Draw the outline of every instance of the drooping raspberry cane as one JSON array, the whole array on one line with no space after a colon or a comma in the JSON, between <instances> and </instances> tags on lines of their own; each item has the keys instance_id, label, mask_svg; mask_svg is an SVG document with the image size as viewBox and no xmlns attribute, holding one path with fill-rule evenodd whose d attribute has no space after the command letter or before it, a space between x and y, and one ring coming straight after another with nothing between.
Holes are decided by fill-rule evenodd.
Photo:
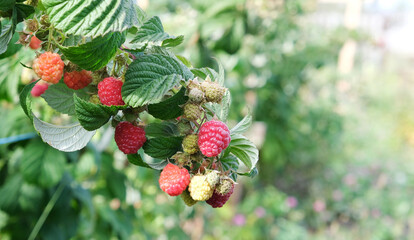
<instances>
[{"instance_id":1,"label":"drooping raspberry cane","mask_svg":"<svg viewBox=\"0 0 414 240\"><path fill-rule=\"evenodd\" d=\"M131 123L126 121L123 121L118 124L115 129L115 136L114 136L116 144L121 151L126 154L135 154L143 145L146 141L145 130L140 127L135 126Z\"/></svg>"},{"instance_id":2,"label":"drooping raspberry cane","mask_svg":"<svg viewBox=\"0 0 414 240\"><path fill-rule=\"evenodd\" d=\"M160 175L159 180L159 184L161 189L165 192L171 196L177 196L181 194L186 189L190 182L190 175L187 169L183 168L179 168L179 167L173 164L170 163L165 166Z\"/></svg>"},{"instance_id":3,"label":"drooping raspberry cane","mask_svg":"<svg viewBox=\"0 0 414 240\"><path fill-rule=\"evenodd\" d=\"M205 156L210 157L214 157L218 155L226 148L227 148L231 140L230 136L230 132L227 126L223 122L215 120L210 121L206 122L200 127L198 138L198 144L201 151Z\"/></svg>"},{"instance_id":4,"label":"drooping raspberry cane","mask_svg":"<svg viewBox=\"0 0 414 240\"><path fill-rule=\"evenodd\" d=\"M46 52L45 52L35 59L33 63L33 69L38 76L43 80L48 82L54 84L58 83L61 78L62 78L64 66L64 62L61 60L60 55L56 53Z\"/></svg>"},{"instance_id":5,"label":"drooping raspberry cane","mask_svg":"<svg viewBox=\"0 0 414 240\"><path fill-rule=\"evenodd\" d=\"M123 102L121 93L123 82L117 79L112 77L107 77L109 78L106 78L98 84L98 95L101 102L104 105L110 106L115 105L125 105L124 100Z\"/></svg>"}]
</instances>

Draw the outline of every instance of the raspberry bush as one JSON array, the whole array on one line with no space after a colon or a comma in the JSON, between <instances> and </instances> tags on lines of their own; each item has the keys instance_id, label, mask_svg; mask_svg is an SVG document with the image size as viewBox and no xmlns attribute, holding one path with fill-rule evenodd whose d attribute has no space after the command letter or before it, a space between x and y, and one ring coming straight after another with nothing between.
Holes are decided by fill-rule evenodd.
<instances>
[{"instance_id":1,"label":"raspberry bush","mask_svg":"<svg viewBox=\"0 0 414 240\"><path fill-rule=\"evenodd\" d=\"M20 32L20 43L33 49L37 55L31 66L39 80L27 85L20 94L21 106L44 142L60 151L71 152L84 148L95 134L99 136L105 131L114 127L114 139L120 151L124 153L131 164L160 171L159 184L162 190L173 197L184 193L182 197L186 205L191 206L198 201L206 201L214 207L221 207L231 195L238 175L254 177L257 173L258 149L242 134L251 124L251 116L247 116L231 129L227 124L227 117L231 103L230 93L226 87L223 67L218 61L218 71L207 67L195 68L188 59L175 54L173 48L182 43L184 36L174 36L165 32L160 17L146 17L144 12L130 0L118 1L44 0L40 1L28 1L27 5L13 2L12 7L0 5L0 10L15 16L3 27L11 30L1 36L0 54L6 51L19 22L24 22L25 26ZM32 97L43 97L48 106L54 110L53 114L64 114L69 117L69 125L48 123L45 117L32 111Z\"/></svg>"}]
</instances>

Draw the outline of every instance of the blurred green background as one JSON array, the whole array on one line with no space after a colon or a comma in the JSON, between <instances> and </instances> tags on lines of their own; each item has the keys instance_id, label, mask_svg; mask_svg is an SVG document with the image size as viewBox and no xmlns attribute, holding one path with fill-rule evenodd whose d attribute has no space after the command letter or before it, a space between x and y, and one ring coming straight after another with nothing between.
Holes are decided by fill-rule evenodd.
<instances>
[{"instance_id":1,"label":"blurred green background","mask_svg":"<svg viewBox=\"0 0 414 240\"><path fill-rule=\"evenodd\" d=\"M216 210L201 202L190 209L178 198L169 197L158 188L158 172L129 165L125 155L118 151L112 137L112 127L101 130L84 150L72 153L63 153L52 149L31 134L35 131L18 104L18 93L33 77L31 71L22 67L19 62L29 64L35 55L33 51L24 47L8 53L0 59L0 139L17 136L19 141L0 145L0 239L25 239L35 231L38 239L322 239L414 239L413 195L414 191L414 113L413 41L414 7L410 1L363 0L220 0L176 0L142 1L138 3L150 16L159 15L168 33L185 36L184 44L174 52L190 59L195 67L208 66L217 69L214 57L226 68L226 86L230 89L233 99L229 125L235 124L251 111L255 121L247 135L260 148L259 173L254 179L239 177L235 192L226 206ZM51 212L41 227L37 224L46 210ZM48 120L57 123L66 119L55 119L51 113ZM48 113L47 109L37 108L38 112Z\"/></svg>"}]
</instances>

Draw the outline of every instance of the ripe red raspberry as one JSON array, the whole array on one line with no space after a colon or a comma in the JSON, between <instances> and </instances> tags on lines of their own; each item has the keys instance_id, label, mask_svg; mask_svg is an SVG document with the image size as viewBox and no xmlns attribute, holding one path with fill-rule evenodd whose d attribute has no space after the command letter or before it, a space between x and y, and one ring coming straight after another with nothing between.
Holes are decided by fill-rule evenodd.
<instances>
[{"instance_id":1,"label":"ripe red raspberry","mask_svg":"<svg viewBox=\"0 0 414 240\"><path fill-rule=\"evenodd\" d=\"M91 72L89 71L84 70L80 71L66 72L64 74L64 83L70 88L76 90L81 89L87 86L91 83L92 79Z\"/></svg>"},{"instance_id":2,"label":"ripe red raspberry","mask_svg":"<svg viewBox=\"0 0 414 240\"><path fill-rule=\"evenodd\" d=\"M135 126L131 123L126 121L122 122L121 122L116 126L115 131L115 136L114 136L116 144L121 151L126 154L135 154L143 145L146 141L145 132L142 128Z\"/></svg>"},{"instance_id":3,"label":"ripe red raspberry","mask_svg":"<svg viewBox=\"0 0 414 240\"><path fill-rule=\"evenodd\" d=\"M180 169L179 167L170 163L165 166L160 175L159 181L160 187L162 190L171 196L177 196L181 194L187 187L190 182L190 175L187 169L183 168Z\"/></svg>"},{"instance_id":4,"label":"ripe red raspberry","mask_svg":"<svg viewBox=\"0 0 414 240\"><path fill-rule=\"evenodd\" d=\"M42 41L35 36L32 36L31 41L30 39L29 47L34 50L39 49L41 45Z\"/></svg>"},{"instance_id":5,"label":"ripe red raspberry","mask_svg":"<svg viewBox=\"0 0 414 240\"><path fill-rule=\"evenodd\" d=\"M211 198L206 201L206 203L210 205L214 208L221 208L228 200L232 194L234 189L234 185L232 185L230 190L227 194L223 195L214 190L214 192Z\"/></svg>"},{"instance_id":6,"label":"ripe red raspberry","mask_svg":"<svg viewBox=\"0 0 414 240\"><path fill-rule=\"evenodd\" d=\"M58 83L61 78L63 73L64 63L61 59L59 54L56 53L46 52L42 54L36 59L35 59L32 67L36 74L43 80L51 83L54 84Z\"/></svg>"},{"instance_id":7,"label":"ripe red raspberry","mask_svg":"<svg viewBox=\"0 0 414 240\"><path fill-rule=\"evenodd\" d=\"M212 121L205 122L200 128L198 142L199 147L201 151L205 156L210 157L214 157L220 154L224 149L228 147L231 139L230 136L230 132L227 126L223 122L215 120L210 120Z\"/></svg>"},{"instance_id":8,"label":"ripe red raspberry","mask_svg":"<svg viewBox=\"0 0 414 240\"><path fill-rule=\"evenodd\" d=\"M40 81L36 83L33 87L31 91L31 95L34 97L38 97L40 96L48 89L49 85L45 82L41 80Z\"/></svg>"},{"instance_id":9,"label":"ripe red raspberry","mask_svg":"<svg viewBox=\"0 0 414 240\"><path fill-rule=\"evenodd\" d=\"M122 99L121 91L123 83L123 82L117 79L112 77L107 77L109 78L106 78L98 84L98 95L100 100L102 104L109 106L114 105L125 105L124 101Z\"/></svg>"}]
</instances>

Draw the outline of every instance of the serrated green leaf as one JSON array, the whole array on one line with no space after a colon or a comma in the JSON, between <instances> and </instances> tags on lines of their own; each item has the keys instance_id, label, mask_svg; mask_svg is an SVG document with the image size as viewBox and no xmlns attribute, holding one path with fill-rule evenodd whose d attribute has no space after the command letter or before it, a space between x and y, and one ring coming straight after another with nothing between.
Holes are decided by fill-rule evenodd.
<instances>
[{"instance_id":1,"label":"serrated green leaf","mask_svg":"<svg viewBox=\"0 0 414 240\"><path fill-rule=\"evenodd\" d=\"M154 158L164 159L173 156L177 151L181 150L182 137L158 137L160 138L156 138L148 139L143 146L143 149L146 154Z\"/></svg>"},{"instance_id":2,"label":"serrated green leaf","mask_svg":"<svg viewBox=\"0 0 414 240\"><path fill-rule=\"evenodd\" d=\"M72 62L76 64L80 67L87 70L91 71L95 71L100 69L106 65L116 53L118 48L124 43L125 39L124 34L120 33L111 33L104 36L95 38L90 41L83 44L72 46L59 46L60 49L65 56Z\"/></svg>"},{"instance_id":3,"label":"serrated green leaf","mask_svg":"<svg viewBox=\"0 0 414 240\"><path fill-rule=\"evenodd\" d=\"M127 156L129 162L132 164L143 167L158 170L162 170L168 162L165 160L163 160L159 162L153 163L149 163L145 162L139 154L131 154Z\"/></svg>"},{"instance_id":4,"label":"serrated green leaf","mask_svg":"<svg viewBox=\"0 0 414 240\"><path fill-rule=\"evenodd\" d=\"M239 165L239 161L238 158L231 154L228 154L228 155L221 158L220 158L219 162L221 162L224 171L228 171L229 170L231 171L230 176L235 182L237 180L237 176L236 173L238 169Z\"/></svg>"},{"instance_id":5,"label":"serrated green leaf","mask_svg":"<svg viewBox=\"0 0 414 240\"><path fill-rule=\"evenodd\" d=\"M254 167L250 172L244 173L237 173L238 175L245 176L252 178L256 176L257 176L258 172L258 171L257 167Z\"/></svg>"},{"instance_id":6,"label":"serrated green leaf","mask_svg":"<svg viewBox=\"0 0 414 240\"><path fill-rule=\"evenodd\" d=\"M65 126L58 126L42 121L32 114L33 118L34 127L39 133L44 142L48 143L51 146L61 151L67 152L71 152L79 150L86 146L95 133L95 131L87 131L78 123L73 124Z\"/></svg>"},{"instance_id":7,"label":"serrated green leaf","mask_svg":"<svg viewBox=\"0 0 414 240\"><path fill-rule=\"evenodd\" d=\"M6 52L9 43L13 36L15 29L15 25L12 23L8 24L4 24L8 21L2 21L2 26L0 34L0 54Z\"/></svg>"},{"instance_id":8,"label":"serrated green leaf","mask_svg":"<svg viewBox=\"0 0 414 240\"><path fill-rule=\"evenodd\" d=\"M95 130L107 123L111 116L116 115L120 109L125 109L127 106L107 106L99 104L95 104L81 99L75 95L73 95L74 100L75 104L76 115L79 121L83 128L89 131Z\"/></svg>"},{"instance_id":9,"label":"serrated green leaf","mask_svg":"<svg viewBox=\"0 0 414 240\"><path fill-rule=\"evenodd\" d=\"M163 47L169 48L171 47L175 47L183 43L184 39L184 36L182 35L179 36L174 38L170 38L163 41L161 45Z\"/></svg>"},{"instance_id":10,"label":"serrated green leaf","mask_svg":"<svg viewBox=\"0 0 414 240\"><path fill-rule=\"evenodd\" d=\"M186 66L177 60L171 57L158 54L151 55L145 55L134 60L134 61L129 67L125 75L125 82L122 88L122 92L123 100L129 105L133 107L138 107L150 103L157 103L161 101L163 96L173 87L178 84L180 80L184 79L187 80L191 79L193 75Z\"/></svg>"},{"instance_id":11,"label":"serrated green leaf","mask_svg":"<svg viewBox=\"0 0 414 240\"><path fill-rule=\"evenodd\" d=\"M140 43L155 42L153 43L161 42L167 39L176 40L175 42L170 42L170 44L178 43L180 40L180 38L183 39L182 37L183 36L178 37L172 36L165 32L162 24L161 21L158 16L154 16L145 22L139 29L135 36L131 41L131 43Z\"/></svg>"},{"instance_id":12,"label":"serrated green leaf","mask_svg":"<svg viewBox=\"0 0 414 240\"><path fill-rule=\"evenodd\" d=\"M50 22L54 25L54 27L61 30L67 34L80 35L86 37L95 37L107 34L111 32L122 32L134 26L139 24L136 10L134 4L135 1L129 0L104 0L100 1L92 0L43 0L42 3L49 15Z\"/></svg>"},{"instance_id":13,"label":"serrated green leaf","mask_svg":"<svg viewBox=\"0 0 414 240\"><path fill-rule=\"evenodd\" d=\"M248 114L235 126L230 130L231 134L240 134L246 132L248 130L252 123L252 118L251 114Z\"/></svg>"},{"instance_id":14,"label":"serrated green leaf","mask_svg":"<svg viewBox=\"0 0 414 240\"><path fill-rule=\"evenodd\" d=\"M250 170L254 168L259 158L259 152L255 145L249 140L247 138L240 134L232 134L231 137L231 141L229 146L226 150L225 156L227 155L226 153L231 153L233 154Z\"/></svg>"},{"instance_id":15,"label":"serrated green leaf","mask_svg":"<svg viewBox=\"0 0 414 240\"><path fill-rule=\"evenodd\" d=\"M30 119L32 122L33 120L33 116L32 109L31 105L32 101L30 93L33 87L38 81L35 81L25 86L21 92L19 96L20 100L20 104L22 108L25 113Z\"/></svg>"},{"instance_id":16,"label":"serrated green leaf","mask_svg":"<svg viewBox=\"0 0 414 240\"><path fill-rule=\"evenodd\" d=\"M168 99L156 104L152 104L148 105L148 113L149 113L156 118L164 120L167 120L176 118L182 115L183 114L183 110L180 106L184 104L188 101L188 97L186 96L185 95L186 90L183 86L178 93Z\"/></svg>"},{"instance_id":17,"label":"serrated green leaf","mask_svg":"<svg viewBox=\"0 0 414 240\"><path fill-rule=\"evenodd\" d=\"M58 83L50 86L41 97L45 99L49 106L61 113L71 115L75 115L75 104L73 96L75 93L79 97L83 99L88 99L89 95L83 90L74 90L69 88L63 83Z\"/></svg>"},{"instance_id":18,"label":"serrated green leaf","mask_svg":"<svg viewBox=\"0 0 414 240\"><path fill-rule=\"evenodd\" d=\"M21 160L21 169L24 179L28 182L33 183L39 185L43 187L49 187L53 186L59 182L63 175L65 168L65 157L63 153L53 148L42 142L37 140L38 141L31 141L25 149L23 156Z\"/></svg>"},{"instance_id":19,"label":"serrated green leaf","mask_svg":"<svg viewBox=\"0 0 414 240\"><path fill-rule=\"evenodd\" d=\"M219 60L216 59L217 63L219 67L219 72L216 80L212 80L215 81L216 81L222 86L224 86L224 82L225 74L224 68L222 64Z\"/></svg>"},{"instance_id":20,"label":"serrated green leaf","mask_svg":"<svg viewBox=\"0 0 414 240\"><path fill-rule=\"evenodd\" d=\"M169 122L164 122L160 123L152 123L146 126L145 130L145 134L147 138L162 137L164 137L179 136L180 134L177 127L175 123Z\"/></svg>"},{"instance_id":21,"label":"serrated green leaf","mask_svg":"<svg viewBox=\"0 0 414 240\"><path fill-rule=\"evenodd\" d=\"M227 120L228 115L231 103L231 96L230 91L227 90L224 95L222 99L221 103L207 103L208 108L212 110L221 121L226 122Z\"/></svg>"},{"instance_id":22,"label":"serrated green leaf","mask_svg":"<svg viewBox=\"0 0 414 240\"><path fill-rule=\"evenodd\" d=\"M18 52L21 49L22 45L20 44L16 44L16 43L19 39L19 33L16 31L13 35L7 46L7 50L1 54L0 55L0 59L6 58L11 56Z\"/></svg>"},{"instance_id":23,"label":"serrated green leaf","mask_svg":"<svg viewBox=\"0 0 414 240\"><path fill-rule=\"evenodd\" d=\"M194 75L203 79L206 79L208 75L212 81L215 81L218 77L219 75L215 70L208 67L203 67L205 68L195 68L191 69L191 71Z\"/></svg>"}]
</instances>

